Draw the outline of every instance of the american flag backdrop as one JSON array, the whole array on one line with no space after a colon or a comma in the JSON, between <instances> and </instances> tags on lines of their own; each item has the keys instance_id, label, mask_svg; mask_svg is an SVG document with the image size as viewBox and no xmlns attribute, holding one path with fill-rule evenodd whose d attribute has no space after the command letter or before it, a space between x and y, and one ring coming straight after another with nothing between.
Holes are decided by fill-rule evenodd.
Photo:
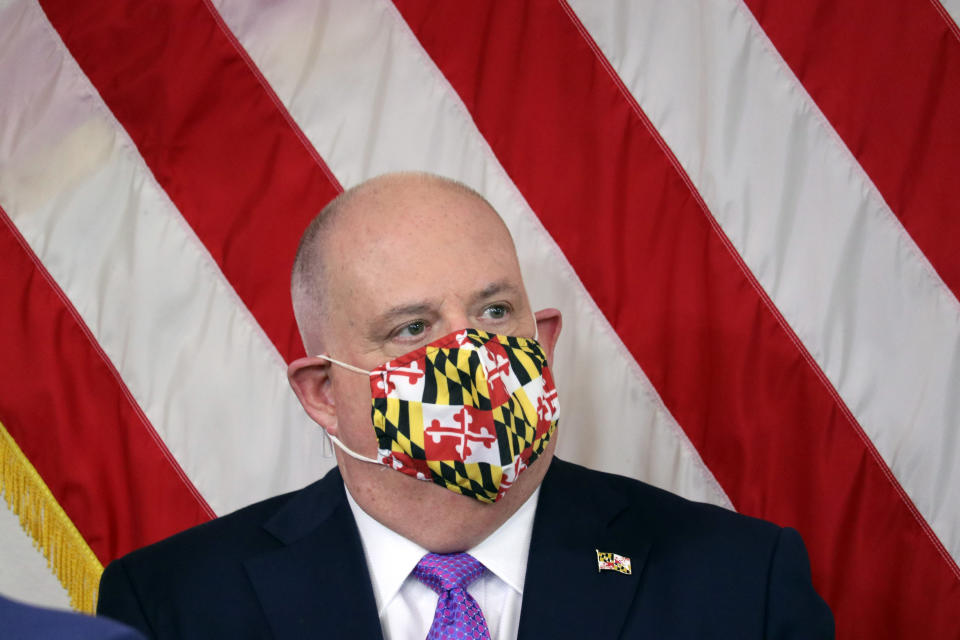
<instances>
[{"instance_id":1,"label":"american flag backdrop","mask_svg":"<svg viewBox=\"0 0 960 640\"><path fill-rule=\"evenodd\" d=\"M40 549L59 557L86 553L97 565L189 526L316 479L334 464L320 431L303 413L285 380L285 363L302 355L288 296L289 271L298 238L310 218L343 188L392 169L428 170L461 180L482 192L505 219L516 241L533 305L560 307L565 324L553 367L560 393L559 456L799 529L809 548L815 585L834 610L840 638L960 638L960 297L960 0L608 0L433 2L421 0L0 0L0 425L34 474L3 473L8 502L15 486L45 487L80 537L70 549L34 531ZM0 534L0 591L24 598L36 597L11 568L32 551L11 512Z\"/></svg>"}]
</instances>

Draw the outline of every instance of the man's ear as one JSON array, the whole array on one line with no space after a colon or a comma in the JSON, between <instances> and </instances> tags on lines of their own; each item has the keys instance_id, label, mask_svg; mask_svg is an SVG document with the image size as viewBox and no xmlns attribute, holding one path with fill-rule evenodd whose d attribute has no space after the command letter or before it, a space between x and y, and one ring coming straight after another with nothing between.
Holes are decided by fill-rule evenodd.
<instances>
[{"instance_id":1,"label":"man's ear","mask_svg":"<svg viewBox=\"0 0 960 640\"><path fill-rule=\"evenodd\" d=\"M331 364L322 358L312 357L304 357L289 364L287 374L289 383L307 414L330 434L337 436L337 419L336 408L331 389L330 370Z\"/></svg>"},{"instance_id":2,"label":"man's ear","mask_svg":"<svg viewBox=\"0 0 960 640\"><path fill-rule=\"evenodd\" d=\"M553 365L554 349L560 333L562 325L562 318L561 313L558 309L552 308L548 308L536 312L534 314L537 327L538 341L543 348L547 358L548 364Z\"/></svg>"}]
</instances>

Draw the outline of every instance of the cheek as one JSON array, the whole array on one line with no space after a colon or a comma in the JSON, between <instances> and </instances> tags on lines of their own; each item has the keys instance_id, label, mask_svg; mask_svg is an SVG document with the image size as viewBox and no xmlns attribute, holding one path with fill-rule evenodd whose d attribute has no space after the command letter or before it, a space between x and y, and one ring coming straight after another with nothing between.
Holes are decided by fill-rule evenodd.
<instances>
[{"instance_id":1,"label":"cheek","mask_svg":"<svg viewBox=\"0 0 960 640\"><path fill-rule=\"evenodd\" d=\"M371 395L369 378L358 375L349 378L341 379L334 384L334 389L337 411L337 422L341 437L345 442L360 453L369 455L371 450L376 453L376 440L371 417Z\"/></svg>"}]
</instances>

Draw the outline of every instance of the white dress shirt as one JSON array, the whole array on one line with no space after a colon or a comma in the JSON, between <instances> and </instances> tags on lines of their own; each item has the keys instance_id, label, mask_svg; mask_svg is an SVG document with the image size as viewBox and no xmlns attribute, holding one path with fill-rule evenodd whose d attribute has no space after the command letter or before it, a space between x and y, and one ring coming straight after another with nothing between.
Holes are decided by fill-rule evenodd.
<instances>
[{"instance_id":1,"label":"white dress shirt","mask_svg":"<svg viewBox=\"0 0 960 640\"><path fill-rule=\"evenodd\" d=\"M424 640L432 624L439 596L410 573L428 550L384 526L363 511L347 490L347 498L357 524L372 583L377 608L385 640ZM508 520L482 542L467 551L488 569L467 588L469 594L476 600L484 615L492 640L513 640L517 637L524 581L533 523L539 492L539 487Z\"/></svg>"}]
</instances>

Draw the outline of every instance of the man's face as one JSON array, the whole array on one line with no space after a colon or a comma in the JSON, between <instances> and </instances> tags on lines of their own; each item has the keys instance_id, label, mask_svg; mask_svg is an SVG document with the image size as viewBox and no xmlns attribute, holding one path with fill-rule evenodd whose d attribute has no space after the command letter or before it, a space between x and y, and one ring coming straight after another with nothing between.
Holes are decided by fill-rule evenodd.
<instances>
[{"instance_id":1,"label":"man's face","mask_svg":"<svg viewBox=\"0 0 960 640\"><path fill-rule=\"evenodd\" d=\"M431 181L400 179L377 184L378 188L357 193L335 219L323 244L322 318L299 320L311 355L324 354L368 371L450 333L469 327L500 334L534 337L535 325L511 239L499 217L482 200L444 184ZM441 552L469 549L502 524L538 487L553 455L553 440L535 464L519 476L509 492L492 506L429 482L420 481L382 465L356 460L337 450L338 464L347 488L363 509L381 523L432 551ZM322 358L307 357L289 365L291 384L310 416L355 452L376 459L377 442L371 419L371 393L369 376L334 366ZM551 309L537 312L540 341L549 363L560 327L560 312Z\"/></svg>"},{"instance_id":2,"label":"man's face","mask_svg":"<svg viewBox=\"0 0 960 640\"><path fill-rule=\"evenodd\" d=\"M513 246L506 229L485 203L448 189L419 185L383 199L375 197L368 207L359 202L338 221L328 242L325 263L328 276L324 349L330 356L368 370L461 328L472 327L495 333L533 337L535 329ZM370 416L370 389L368 377L341 368L330 370L331 390L337 409L337 435L351 448L374 458L377 448Z\"/></svg>"}]
</instances>

